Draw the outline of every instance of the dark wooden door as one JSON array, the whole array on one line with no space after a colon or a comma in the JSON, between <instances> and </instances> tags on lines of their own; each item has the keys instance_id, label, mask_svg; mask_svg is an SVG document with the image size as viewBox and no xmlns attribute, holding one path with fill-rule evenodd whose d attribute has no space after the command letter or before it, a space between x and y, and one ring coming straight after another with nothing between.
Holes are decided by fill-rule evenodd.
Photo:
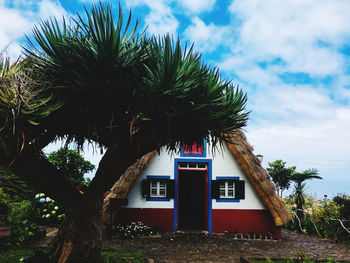
<instances>
[{"instance_id":1,"label":"dark wooden door","mask_svg":"<svg viewBox=\"0 0 350 263\"><path fill-rule=\"evenodd\" d=\"M205 230L206 221L205 218L206 214L205 211L206 205L205 206L206 195L205 197L206 192L205 189L206 185L205 183L206 171L186 170L179 170L179 187L178 210L179 215L178 220L180 230Z\"/></svg>"}]
</instances>

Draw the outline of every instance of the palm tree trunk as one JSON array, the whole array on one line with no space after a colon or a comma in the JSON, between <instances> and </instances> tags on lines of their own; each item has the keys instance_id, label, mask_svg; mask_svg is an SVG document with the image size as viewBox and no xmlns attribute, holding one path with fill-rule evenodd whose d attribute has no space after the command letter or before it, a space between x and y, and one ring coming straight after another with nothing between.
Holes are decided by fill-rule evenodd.
<instances>
[{"instance_id":1,"label":"palm tree trunk","mask_svg":"<svg viewBox=\"0 0 350 263\"><path fill-rule=\"evenodd\" d=\"M303 205L302 203L297 203L297 217L298 215L299 219L303 219L304 218Z\"/></svg>"}]
</instances>

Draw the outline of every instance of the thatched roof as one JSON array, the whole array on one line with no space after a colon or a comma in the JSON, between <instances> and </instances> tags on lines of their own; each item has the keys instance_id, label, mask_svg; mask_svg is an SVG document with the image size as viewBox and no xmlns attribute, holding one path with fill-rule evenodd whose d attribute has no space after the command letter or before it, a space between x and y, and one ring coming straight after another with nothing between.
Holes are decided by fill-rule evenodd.
<instances>
[{"instance_id":1,"label":"thatched roof","mask_svg":"<svg viewBox=\"0 0 350 263\"><path fill-rule=\"evenodd\" d=\"M276 193L275 188L270 179L270 175L266 171L261 165L259 159L255 156L253 152L253 148L248 142L243 132L238 128L234 133L232 137L232 143L227 143L228 148L233 155L239 166L250 182L260 198L272 215L275 221L275 226L281 226L288 222L291 218L290 214L287 209L284 203Z\"/></svg>"},{"instance_id":2,"label":"thatched roof","mask_svg":"<svg viewBox=\"0 0 350 263\"><path fill-rule=\"evenodd\" d=\"M127 198L133 187L137 181L151 162L157 152L153 151L143 156L133 165L128 168L125 172L114 185L109 193L104 200L103 205L102 219L105 224L112 224L114 221L116 216L120 209L121 205L124 205L123 201Z\"/></svg>"},{"instance_id":3,"label":"thatched roof","mask_svg":"<svg viewBox=\"0 0 350 263\"><path fill-rule=\"evenodd\" d=\"M275 192L275 188L269 178L270 178L266 171L261 165L259 159L254 155L252 146L248 143L244 134L241 130L237 129L231 138L232 143L226 143L230 151L262 201L273 217L276 226L281 226L291 220L291 217L283 202ZM105 199L103 209L103 216L104 222L113 221L118 211L118 205L114 208L111 207L111 200L123 200L127 197L133 186L143 173L152 160L156 153L155 151L145 155L125 172L113 187L110 194Z\"/></svg>"}]
</instances>

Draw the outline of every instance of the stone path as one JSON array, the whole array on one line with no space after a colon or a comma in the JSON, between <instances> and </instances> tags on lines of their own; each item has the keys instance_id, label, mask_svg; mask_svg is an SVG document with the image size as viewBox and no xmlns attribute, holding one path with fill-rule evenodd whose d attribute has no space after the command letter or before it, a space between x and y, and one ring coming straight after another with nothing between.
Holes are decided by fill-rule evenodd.
<instances>
[{"instance_id":1,"label":"stone path","mask_svg":"<svg viewBox=\"0 0 350 263\"><path fill-rule=\"evenodd\" d=\"M122 241L117 239L113 239L105 240L103 249L141 250L147 262L152 263L175 263L199 262L203 263L240 262L240 257L248 258L291 258L295 256L295 252L300 251L305 252L310 258L315 259L333 258L339 261L350 262L350 246L335 243L334 241L322 239L317 236L296 233L286 230L282 230L282 241L268 241L236 240L228 235L208 234L175 234L169 233L157 238L142 238Z\"/></svg>"}]
</instances>

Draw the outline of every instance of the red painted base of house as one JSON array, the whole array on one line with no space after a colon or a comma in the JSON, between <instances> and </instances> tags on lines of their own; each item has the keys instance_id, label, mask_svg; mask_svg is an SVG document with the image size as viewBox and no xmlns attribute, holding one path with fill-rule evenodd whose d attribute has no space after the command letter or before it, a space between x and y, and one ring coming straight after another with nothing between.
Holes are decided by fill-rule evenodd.
<instances>
[{"instance_id":1,"label":"red painted base of house","mask_svg":"<svg viewBox=\"0 0 350 263\"><path fill-rule=\"evenodd\" d=\"M173 232L173 209L159 208L144 208L146 209L138 208L122 208L119 213L119 216L116 221L117 224L129 224L132 222L141 222L148 226L153 226L158 227L159 230L163 232Z\"/></svg>"},{"instance_id":2,"label":"red painted base of house","mask_svg":"<svg viewBox=\"0 0 350 263\"><path fill-rule=\"evenodd\" d=\"M281 239L281 228L274 226L274 220L269 211L265 210L256 210L234 209L213 209L212 214L212 231L215 233L222 233L226 231L229 232L247 233L264 234L264 235L269 234L275 235L277 239Z\"/></svg>"},{"instance_id":3,"label":"red painted base of house","mask_svg":"<svg viewBox=\"0 0 350 263\"><path fill-rule=\"evenodd\" d=\"M229 209L231 210L223 209L212 209L212 233L236 232L240 233L273 234L279 241L281 238L281 228L275 226L273 218L267 210L253 210ZM122 208L116 223L121 224L129 224L132 222L141 222L149 226L156 226L160 231L169 232L173 232L173 209L155 208Z\"/></svg>"}]
</instances>

